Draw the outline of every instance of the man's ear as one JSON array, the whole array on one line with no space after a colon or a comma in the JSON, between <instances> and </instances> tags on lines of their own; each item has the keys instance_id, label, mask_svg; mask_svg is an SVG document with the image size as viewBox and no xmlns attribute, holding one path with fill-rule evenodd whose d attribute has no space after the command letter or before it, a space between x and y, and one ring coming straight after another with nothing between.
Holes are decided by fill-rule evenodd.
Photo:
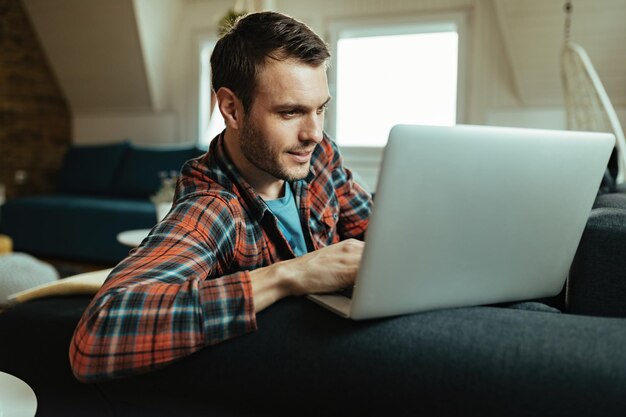
<instances>
[{"instance_id":1,"label":"man's ear","mask_svg":"<svg viewBox=\"0 0 626 417\"><path fill-rule=\"evenodd\" d=\"M225 122L226 126L235 130L239 129L243 121L243 106L241 102L234 92L228 88L224 87L220 87L216 93L216 97L218 102L218 106Z\"/></svg>"}]
</instances>

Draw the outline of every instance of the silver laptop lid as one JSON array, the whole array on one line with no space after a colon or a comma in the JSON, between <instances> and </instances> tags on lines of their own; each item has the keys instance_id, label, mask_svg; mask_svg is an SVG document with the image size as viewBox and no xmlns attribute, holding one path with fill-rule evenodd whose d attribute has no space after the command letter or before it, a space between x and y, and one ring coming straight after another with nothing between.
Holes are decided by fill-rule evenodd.
<instances>
[{"instance_id":1,"label":"silver laptop lid","mask_svg":"<svg viewBox=\"0 0 626 417\"><path fill-rule=\"evenodd\" d=\"M529 299L554 295L562 289L614 144L612 134L471 126L439 127L399 125L392 129L384 154L372 217L366 239L366 246L353 297L350 316L355 319L387 316L432 309Z\"/></svg>"}]
</instances>

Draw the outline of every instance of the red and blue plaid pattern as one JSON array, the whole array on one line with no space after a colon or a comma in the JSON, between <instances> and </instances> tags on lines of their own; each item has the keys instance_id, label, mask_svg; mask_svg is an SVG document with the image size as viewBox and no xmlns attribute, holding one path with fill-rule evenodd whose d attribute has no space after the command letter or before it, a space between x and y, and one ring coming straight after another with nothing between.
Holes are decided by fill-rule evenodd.
<instances>
[{"instance_id":1,"label":"red and blue plaid pattern","mask_svg":"<svg viewBox=\"0 0 626 417\"><path fill-rule=\"evenodd\" d=\"M202 157L189 161L183 166L173 209L163 221L155 226L148 237L121 262L115 267L84 313L75 331L70 348L70 362L75 375L80 381L89 382L149 371L203 348L257 330L249 271L295 257L277 224L276 219L265 204L239 174L225 152L222 134L211 143L210 151ZM304 180L294 184L294 192L305 230L315 249L352 237L361 238L367 227L372 204L371 196L352 180L351 172L342 166L342 159L334 143L326 137L313 152L310 175Z\"/></svg>"}]
</instances>

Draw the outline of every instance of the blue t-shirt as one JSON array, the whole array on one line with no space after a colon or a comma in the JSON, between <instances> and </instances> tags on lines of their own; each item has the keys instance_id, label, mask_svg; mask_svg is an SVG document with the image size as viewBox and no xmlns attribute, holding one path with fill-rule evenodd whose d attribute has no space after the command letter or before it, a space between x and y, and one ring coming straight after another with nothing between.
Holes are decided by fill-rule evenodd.
<instances>
[{"instance_id":1,"label":"blue t-shirt","mask_svg":"<svg viewBox=\"0 0 626 417\"><path fill-rule=\"evenodd\" d=\"M285 182L285 192L283 197L273 200L265 201L271 212L277 217L279 228L297 257L307 253L307 247L304 236L296 202L289 184Z\"/></svg>"}]
</instances>

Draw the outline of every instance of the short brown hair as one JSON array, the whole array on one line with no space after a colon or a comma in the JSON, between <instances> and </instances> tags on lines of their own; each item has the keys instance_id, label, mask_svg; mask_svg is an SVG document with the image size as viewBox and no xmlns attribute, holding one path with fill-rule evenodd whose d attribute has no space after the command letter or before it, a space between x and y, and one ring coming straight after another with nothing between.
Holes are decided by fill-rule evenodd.
<instances>
[{"instance_id":1,"label":"short brown hair","mask_svg":"<svg viewBox=\"0 0 626 417\"><path fill-rule=\"evenodd\" d=\"M233 25L218 41L211 56L212 87L215 92L222 87L226 87L232 90L242 102L246 113L252 104L254 96L257 76L263 68L267 59L283 60L292 59L314 66L325 64L330 56L326 43L305 24L285 15L274 12L258 12L241 17Z\"/></svg>"}]
</instances>

